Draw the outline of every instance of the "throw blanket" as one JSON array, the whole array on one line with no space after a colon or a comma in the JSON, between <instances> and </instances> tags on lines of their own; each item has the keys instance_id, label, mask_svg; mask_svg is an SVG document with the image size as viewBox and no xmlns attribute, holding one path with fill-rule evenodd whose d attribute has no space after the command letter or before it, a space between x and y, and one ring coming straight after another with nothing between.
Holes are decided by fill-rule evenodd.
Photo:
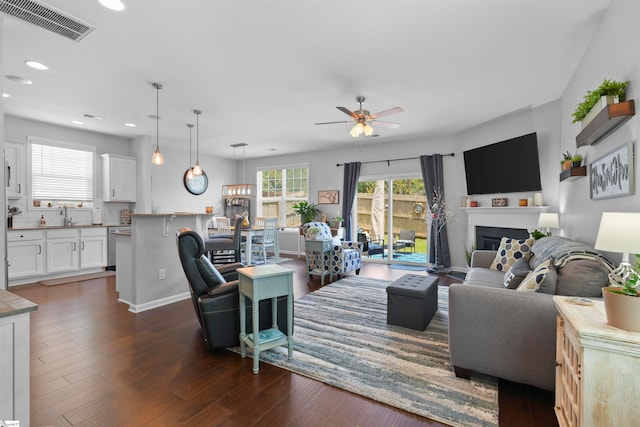
<instances>
[{"instance_id":1,"label":"throw blanket","mask_svg":"<svg viewBox=\"0 0 640 427\"><path fill-rule=\"evenodd\" d=\"M551 236L536 240L532 247L532 251L536 259L536 263L541 263L553 256L555 268L560 269L570 261L578 259L594 259L600 261L608 271L612 271L615 267L613 263L588 244L572 240L558 236ZM531 265L534 268L538 266Z\"/></svg>"}]
</instances>

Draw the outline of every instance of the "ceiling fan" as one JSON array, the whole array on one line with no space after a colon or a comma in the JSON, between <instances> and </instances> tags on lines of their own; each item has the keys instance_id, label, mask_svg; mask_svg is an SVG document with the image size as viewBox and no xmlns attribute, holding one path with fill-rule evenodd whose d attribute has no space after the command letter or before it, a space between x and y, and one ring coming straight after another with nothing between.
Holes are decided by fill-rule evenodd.
<instances>
[{"instance_id":1,"label":"ceiling fan","mask_svg":"<svg viewBox=\"0 0 640 427\"><path fill-rule=\"evenodd\" d=\"M365 100L365 96L357 96L356 100L359 104L359 109L352 112L348 109L340 106L335 107L351 117L355 123L350 132L350 135L355 138L363 134L366 136L373 136L373 129L372 125L394 128L401 126L397 123L382 121L378 120L378 118L398 113L404 111L399 106L372 114L367 110L363 109L362 105ZM314 123L317 125L344 123L349 123L351 122L346 120L344 121L337 121Z\"/></svg>"}]
</instances>

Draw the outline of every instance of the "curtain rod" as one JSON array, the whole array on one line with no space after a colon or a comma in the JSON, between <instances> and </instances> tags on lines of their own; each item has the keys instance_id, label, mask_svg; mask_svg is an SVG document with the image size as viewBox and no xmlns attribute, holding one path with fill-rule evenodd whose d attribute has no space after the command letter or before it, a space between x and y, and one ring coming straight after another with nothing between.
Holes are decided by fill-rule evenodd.
<instances>
[{"instance_id":1,"label":"curtain rod","mask_svg":"<svg viewBox=\"0 0 640 427\"><path fill-rule=\"evenodd\" d=\"M378 163L382 163L386 162L388 167L389 165L390 167L390 162L394 161L411 160L418 159L421 157L408 157L404 158L400 158L384 160L370 161L359 162L362 164ZM442 154L442 156L449 156L454 157L456 153L451 153L447 154ZM335 165L338 167L342 166L346 163L339 163Z\"/></svg>"}]
</instances>

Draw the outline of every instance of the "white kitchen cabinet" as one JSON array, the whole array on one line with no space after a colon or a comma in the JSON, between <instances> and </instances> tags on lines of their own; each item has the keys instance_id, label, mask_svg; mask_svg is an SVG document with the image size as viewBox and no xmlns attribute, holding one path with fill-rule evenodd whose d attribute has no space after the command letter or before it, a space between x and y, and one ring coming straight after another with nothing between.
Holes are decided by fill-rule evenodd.
<instances>
[{"instance_id":1,"label":"white kitchen cabinet","mask_svg":"<svg viewBox=\"0 0 640 427\"><path fill-rule=\"evenodd\" d=\"M8 262L9 260L8 275L9 279L43 275L43 270L44 237L42 231L38 230L26 230L14 231L8 230L7 236Z\"/></svg>"},{"instance_id":2,"label":"white kitchen cabinet","mask_svg":"<svg viewBox=\"0 0 640 427\"><path fill-rule=\"evenodd\" d=\"M84 269L105 267L107 263L107 240L106 227L93 227L89 228L71 228L47 230L47 273L58 273L74 271L80 269Z\"/></svg>"},{"instance_id":3,"label":"white kitchen cabinet","mask_svg":"<svg viewBox=\"0 0 640 427\"><path fill-rule=\"evenodd\" d=\"M103 200L106 202L136 202L136 158L112 154L102 154L103 182Z\"/></svg>"},{"instance_id":4,"label":"white kitchen cabinet","mask_svg":"<svg viewBox=\"0 0 640 427\"><path fill-rule=\"evenodd\" d=\"M46 267L47 273L57 273L78 270L80 265L79 244L79 229L68 228L70 229L63 229L47 230L46 243L47 263Z\"/></svg>"},{"instance_id":5,"label":"white kitchen cabinet","mask_svg":"<svg viewBox=\"0 0 640 427\"><path fill-rule=\"evenodd\" d=\"M105 267L107 264L107 230L103 227L95 228L80 229L80 269L88 268Z\"/></svg>"},{"instance_id":6,"label":"white kitchen cabinet","mask_svg":"<svg viewBox=\"0 0 640 427\"><path fill-rule=\"evenodd\" d=\"M4 147L6 163L6 191L8 199L18 199L24 196L26 191L25 181L26 161L26 148L25 144L5 141Z\"/></svg>"}]
</instances>

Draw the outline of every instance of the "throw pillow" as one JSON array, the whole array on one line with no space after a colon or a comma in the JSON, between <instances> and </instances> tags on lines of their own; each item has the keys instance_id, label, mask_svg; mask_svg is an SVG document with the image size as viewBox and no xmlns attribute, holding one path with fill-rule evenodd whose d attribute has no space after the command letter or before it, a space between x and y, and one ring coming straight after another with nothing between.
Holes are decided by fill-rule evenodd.
<instances>
[{"instance_id":1,"label":"throw pillow","mask_svg":"<svg viewBox=\"0 0 640 427\"><path fill-rule=\"evenodd\" d=\"M528 261L526 257L522 257L515 262L508 270L505 274L504 280L503 282L504 286L510 289L516 289L518 286L529 273L531 271L529 265Z\"/></svg>"},{"instance_id":2,"label":"throw pillow","mask_svg":"<svg viewBox=\"0 0 640 427\"><path fill-rule=\"evenodd\" d=\"M542 293L555 294L555 290L557 281L557 272L553 263L553 258L550 258L541 264L527 275L517 288L517 290Z\"/></svg>"},{"instance_id":3,"label":"throw pillow","mask_svg":"<svg viewBox=\"0 0 640 427\"><path fill-rule=\"evenodd\" d=\"M505 237L502 238L495 258L490 267L492 269L505 272L520 258L526 258L528 259L531 253L531 247L534 241L532 238L521 240Z\"/></svg>"}]
</instances>

